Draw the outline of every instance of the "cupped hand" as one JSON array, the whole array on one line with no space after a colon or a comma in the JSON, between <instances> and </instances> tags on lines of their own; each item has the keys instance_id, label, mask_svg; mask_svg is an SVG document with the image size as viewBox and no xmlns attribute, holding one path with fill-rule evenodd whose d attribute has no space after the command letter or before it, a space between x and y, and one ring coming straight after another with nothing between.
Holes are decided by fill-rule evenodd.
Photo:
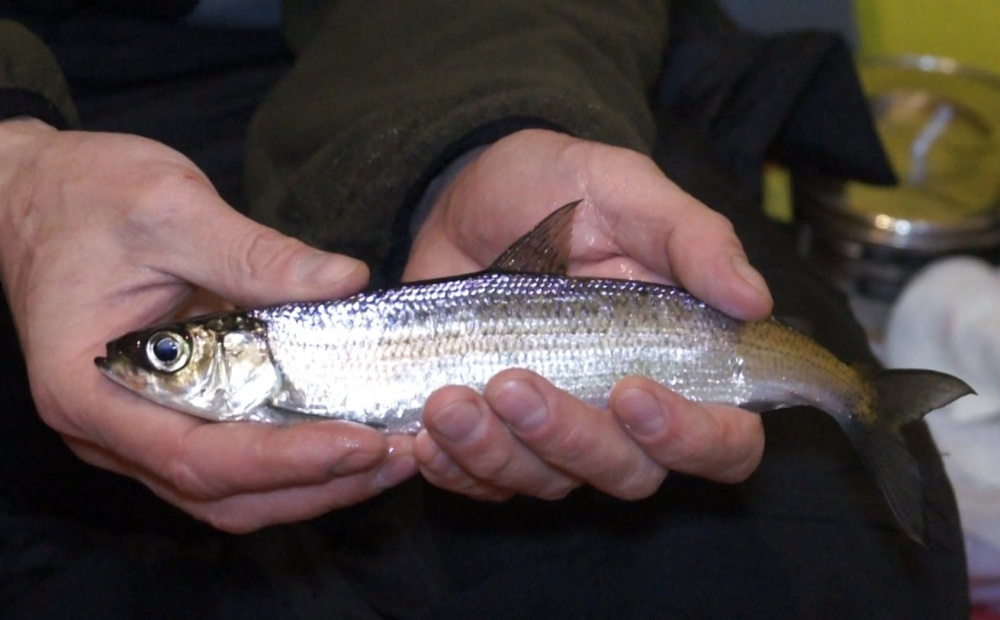
<instances>
[{"instance_id":1,"label":"cupped hand","mask_svg":"<svg viewBox=\"0 0 1000 620\"><path fill-rule=\"evenodd\" d=\"M244 532L271 524L303 519L368 498L416 473L411 437L386 437L371 429L339 421L289 426L208 423L156 406L105 379L92 360L105 352L105 343L131 330L192 313L228 307L336 297L356 292L368 281L365 265L353 259L321 252L253 222L228 207L193 163L163 145L134 136L55 131L36 120L0 122L0 272L27 364L32 392L39 414L82 460L141 480L158 495L200 519L227 531Z\"/></svg>"},{"instance_id":2,"label":"cupped hand","mask_svg":"<svg viewBox=\"0 0 1000 620\"><path fill-rule=\"evenodd\" d=\"M404 279L424 279L480 270L489 265L507 246L560 205L582 198L573 220L569 275L637 279L678 284L717 308L743 320L765 319L773 303L763 278L751 267L730 223L668 180L649 158L635 152L539 129L515 133L478 153L461 168L436 199L415 238ZM745 479L758 466L765 442L759 416L733 407L692 403L650 380L636 376L622 381L612 389L607 411L583 403L528 370L512 369L493 377L482 394L467 388L448 385L431 396L424 409L424 429L416 438L414 449L423 476L438 486L475 497L500 500L517 493L555 499L585 483L615 496L632 500L653 494L671 469L727 483Z\"/></svg>"}]
</instances>

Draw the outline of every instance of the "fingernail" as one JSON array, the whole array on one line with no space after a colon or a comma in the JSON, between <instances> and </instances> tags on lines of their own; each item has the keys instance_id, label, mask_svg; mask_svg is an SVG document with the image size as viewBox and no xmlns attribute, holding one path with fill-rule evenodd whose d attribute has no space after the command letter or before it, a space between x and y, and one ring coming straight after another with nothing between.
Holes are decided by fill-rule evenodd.
<instances>
[{"instance_id":1,"label":"fingernail","mask_svg":"<svg viewBox=\"0 0 1000 620\"><path fill-rule=\"evenodd\" d=\"M503 384L490 394L490 404L497 414L519 431L528 432L536 430L542 426L546 420L548 414L545 401L539 393L525 381L510 381Z\"/></svg>"},{"instance_id":2,"label":"fingernail","mask_svg":"<svg viewBox=\"0 0 1000 620\"><path fill-rule=\"evenodd\" d=\"M642 436L652 436L662 431L665 425L663 406L652 394L644 390L632 388L622 394L615 404L617 413L630 432Z\"/></svg>"},{"instance_id":3,"label":"fingernail","mask_svg":"<svg viewBox=\"0 0 1000 620\"><path fill-rule=\"evenodd\" d=\"M316 251L312 254L301 259L296 268L296 274L300 282L310 285L335 283L347 279L362 266L361 262L348 257Z\"/></svg>"},{"instance_id":4,"label":"fingernail","mask_svg":"<svg viewBox=\"0 0 1000 620\"><path fill-rule=\"evenodd\" d=\"M460 401L451 404L439 411L429 420L429 424L435 432L451 443L457 443L469 437L478 427L482 417L477 407L469 402Z\"/></svg>"},{"instance_id":5,"label":"fingernail","mask_svg":"<svg viewBox=\"0 0 1000 620\"><path fill-rule=\"evenodd\" d=\"M412 455L407 454L390 458L381 467L376 475L375 484L379 489L387 489L395 486L414 475L417 470L416 462Z\"/></svg>"},{"instance_id":6,"label":"fingernail","mask_svg":"<svg viewBox=\"0 0 1000 620\"><path fill-rule=\"evenodd\" d=\"M749 263L744 256L737 255L732 258L732 267L739 277L759 292L763 296L770 299L770 293L765 280L761 274L753 267Z\"/></svg>"}]
</instances>

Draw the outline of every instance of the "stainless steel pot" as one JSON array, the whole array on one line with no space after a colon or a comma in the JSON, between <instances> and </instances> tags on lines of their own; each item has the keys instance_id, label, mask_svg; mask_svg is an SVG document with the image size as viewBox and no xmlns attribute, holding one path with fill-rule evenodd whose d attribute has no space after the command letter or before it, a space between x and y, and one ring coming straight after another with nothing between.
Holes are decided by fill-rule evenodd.
<instances>
[{"instance_id":1,"label":"stainless steel pot","mask_svg":"<svg viewBox=\"0 0 1000 620\"><path fill-rule=\"evenodd\" d=\"M812 259L846 292L886 303L894 299L911 275L930 261L951 254L974 254L1000 263L1000 78L938 57L904 57L865 61L859 71L872 106L878 129L901 183L895 188L882 188L811 175L793 174L793 202L800 234L800 251Z\"/></svg>"}]
</instances>

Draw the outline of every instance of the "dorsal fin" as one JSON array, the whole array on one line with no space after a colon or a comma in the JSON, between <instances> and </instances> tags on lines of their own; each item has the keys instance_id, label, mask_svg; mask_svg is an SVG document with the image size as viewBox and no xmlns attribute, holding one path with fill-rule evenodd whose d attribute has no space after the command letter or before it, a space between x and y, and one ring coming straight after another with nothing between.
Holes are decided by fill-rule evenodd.
<instances>
[{"instance_id":1,"label":"dorsal fin","mask_svg":"<svg viewBox=\"0 0 1000 620\"><path fill-rule=\"evenodd\" d=\"M572 222L575 209L582 201L582 199L564 205L549 215L523 236L516 241L491 264L489 271L531 273L539 273L565 275L569 265Z\"/></svg>"}]
</instances>

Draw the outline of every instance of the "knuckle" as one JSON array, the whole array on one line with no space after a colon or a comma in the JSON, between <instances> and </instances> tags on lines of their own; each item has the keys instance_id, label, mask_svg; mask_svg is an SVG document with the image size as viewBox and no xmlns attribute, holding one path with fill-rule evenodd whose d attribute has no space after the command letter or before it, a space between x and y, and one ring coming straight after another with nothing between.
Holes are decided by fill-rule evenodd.
<instances>
[{"instance_id":1,"label":"knuckle","mask_svg":"<svg viewBox=\"0 0 1000 620\"><path fill-rule=\"evenodd\" d=\"M161 163L150 166L147 171L137 174L130 187L132 212L148 225L165 225L174 219L178 210L194 202L196 197L203 194L210 187L205 179L194 169L172 163Z\"/></svg>"},{"instance_id":2,"label":"knuckle","mask_svg":"<svg viewBox=\"0 0 1000 620\"><path fill-rule=\"evenodd\" d=\"M711 210L706 210L706 217L710 225L718 229L719 231L729 235L736 236L735 227L730 219L717 211Z\"/></svg>"},{"instance_id":3,"label":"knuckle","mask_svg":"<svg viewBox=\"0 0 1000 620\"><path fill-rule=\"evenodd\" d=\"M738 442L732 449L732 453L736 457L729 467L723 469L717 477L718 481L726 483L738 483L747 480L754 472L760 463L763 453L762 443L755 440L749 444L743 441Z\"/></svg>"},{"instance_id":4,"label":"knuckle","mask_svg":"<svg viewBox=\"0 0 1000 620\"><path fill-rule=\"evenodd\" d=\"M503 449L482 452L474 464L474 473L481 478L501 483L506 480L517 467L517 460L511 450Z\"/></svg>"},{"instance_id":5,"label":"knuckle","mask_svg":"<svg viewBox=\"0 0 1000 620\"><path fill-rule=\"evenodd\" d=\"M216 196L210 184L193 169L189 169L173 164L150 165L150 170L130 180L124 195L120 196L113 212L118 219L118 239L122 246L140 254L160 250L164 239L173 239L176 232L186 233L196 213L192 212L192 206L204 204L206 195Z\"/></svg>"},{"instance_id":6,"label":"knuckle","mask_svg":"<svg viewBox=\"0 0 1000 620\"><path fill-rule=\"evenodd\" d=\"M700 455L700 462L704 462L707 473L713 480L726 483L736 483L747 479L757 467L763 452L762 427L759 417L753 414L739 412L737 413L712 416L715 421L709 437L701 443L704 449Z\"/></svg>"},{"instance_id":7,"label":"knuckle","mask_svg":"<svg viewBox=\"0 0 1000 620\"><path fill-rule=\"evenodd\" d=\"M214 499L216 494L204 478L182 457L171 457L162 468L162 475L166 483L179 494L188 498L201 500Z\"/></svg>"},{"instance_id":8,"label":"knuckle","mask_svg":"<svg viewBox=\"0 0 1000 620\"><path fill-rule=\"evenodd\" d=\"M636 469L615 483L613 495L620 499L632 501L643 499L651 496L659 489L667 474L666 470L651 463L648 463L642 467Z\"/></svg>"},{"instance_id":9,"label":"knuckle","mask_svg":"<svg viewBox=\"0 0 1000 620\"><path fill-rule=\"evenodd\" d=\"M547 451L553 459L571 466L577 464L586 462L593 457L598 447L596 435L585 431L586 424L579 424L568 429L552 427L542 440L542 445L547 444L553 446Z\"/></svg>"},{"instance_id":10,"label":"knuckle","mask_svg":"<svg viewBox=\"0 0 1000 620\"><path fill-rule=\"evenodd\" d=\"M305 251L305 246L297 242L293 242L276 231L266 228L257 228L243 237L238 251L229 255L229 270L237 279L255 281L271 278L276 274L284 274L289 266Z\"/></svg>"},{"instance_id":11,"label":"knuckle","mask_svg":"<svg viewBox=\"0 0 1000 620\"><path fill-rule=\"evenodd\" d=\"M646 446L647 451L651 453L659 464L667 468L673 468L676 464L688 462L695 456L696 448L685 432L684 424L678 423L676 416L667 416L668 422L653 444Z\"/></svg>"},{"instance_id":12,"label":"knuckle","mask_svg":"<svg viewBox=\"0 0 1000 620\"><path fill-rule=\"evenodd\" d=\"M213 528L226 533L238 535L248 534L260 529L260 526L247 520L244 515L225 506L213 505L202 511L201 515L195 515L197 518Z\"/></svg>"},{"instance_id":13,"label":"knuckle","mask_svg":"<svg viewBox=\"0 0 1000 620\"><path fill-rule=\"evenodd\" d=\"M580 486L581 482L565 477L561 477L551 481L533 493L537 498L549 501L555 501L563 499Z\"/></svg>"}]
</instances>

